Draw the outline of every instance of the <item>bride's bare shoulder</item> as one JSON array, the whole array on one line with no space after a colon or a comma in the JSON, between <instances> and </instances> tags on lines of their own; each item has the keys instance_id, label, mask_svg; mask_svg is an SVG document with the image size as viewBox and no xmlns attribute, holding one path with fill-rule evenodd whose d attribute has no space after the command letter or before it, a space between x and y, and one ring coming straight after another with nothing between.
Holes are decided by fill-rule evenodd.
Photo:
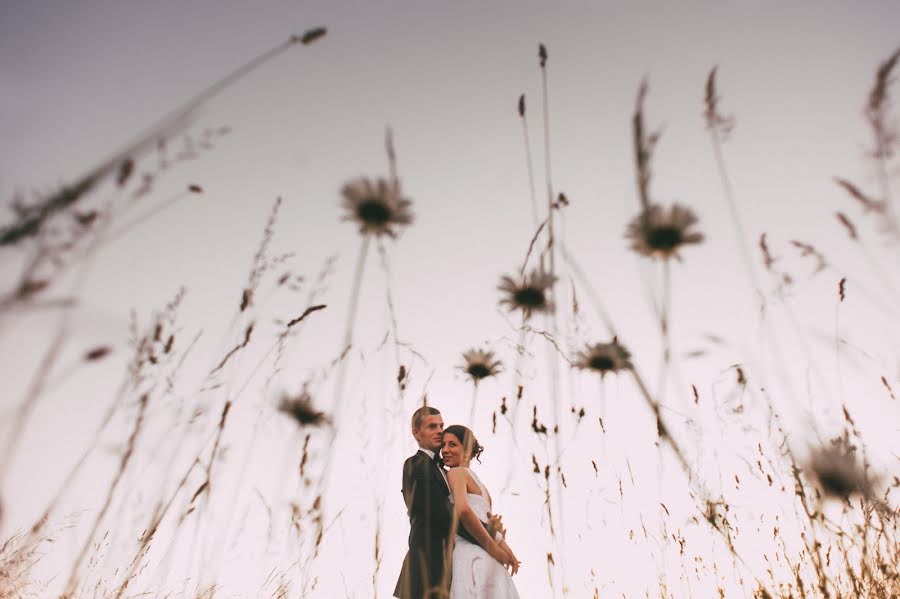
<instances>
[{"instance_id":1,"label":"bride's bare shoulder","mask_svg":"<svg viewBox=\"0 0 900 599\"><path fill-rule=\"evenodd\" d=\"M468 479L470 475L469 476L468 468L458 466L448 468L447 474L448 478L452 477L454 479Z\"/></svg>"},{"instance_id":2,"label":"bride's bare shoulder","mask_svg":"<svg viewBox=\"0 0 900 599\"><path fill-rule=\"evenodd\" d=\"M468 476L466 470L460 467L451 467L447 472L447 479L451 486L455 484L463 484L468 486Z\"/></svg>"}]
</instances>

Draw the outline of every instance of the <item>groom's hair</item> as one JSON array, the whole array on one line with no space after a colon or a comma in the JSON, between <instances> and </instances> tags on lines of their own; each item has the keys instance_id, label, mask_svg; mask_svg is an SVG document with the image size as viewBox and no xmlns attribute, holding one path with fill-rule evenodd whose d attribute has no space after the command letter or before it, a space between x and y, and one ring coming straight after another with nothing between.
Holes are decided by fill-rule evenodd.
<instances>
[{"instance_id":1,"label":"groom's hair","mask_svg":"<svg viewBox=\"0 0 900 599\"><path fill-rule=\"evenodd\" d=\"M440 411L434 407L425 405L417 409L413 414L411 420L412 429L416 430L421 426L422 422L427 416L434 415L439 415Z\"/></svg>"}]
</instances>

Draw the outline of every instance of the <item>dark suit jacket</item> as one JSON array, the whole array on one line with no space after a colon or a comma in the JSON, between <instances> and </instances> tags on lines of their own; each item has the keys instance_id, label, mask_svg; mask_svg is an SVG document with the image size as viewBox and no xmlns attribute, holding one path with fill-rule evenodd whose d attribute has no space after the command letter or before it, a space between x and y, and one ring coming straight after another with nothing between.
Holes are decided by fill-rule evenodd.
<instances>
[{"instance_id":1,"label":"dark suit jacket","mask_svg":"<svg viewBox=\"0 0 900 599\"><path fill-rule=\"evenodd\" d=\"M400 576L394 591L394 596L403 599L421 599L430 597L429 591L439 587L443 580L447 544L452 522L452 509L449 489L437 465L421 450L404 462L402 491L410 520L409 549L403 564Z\"/></svg>"},{"instance_id":2,"label":"dark suit jacket","mask_svg":"<svg viewBox=\"0 0 900 599\"><path fill-rule=\"evenodd\" d=\"M439 589L444 577L445 564L449 570L450 563L447 547L451 531L453 509L450 499L450 490L439 468L427 454L420 450L404 462L402 490L410 521L409 546L393 596L402 599L431 599L433 593ZM479 543L459 524L456 533L474 544ZM447 580L449 585L450 577L448 572Z\"/></svg>"}]
</instances>

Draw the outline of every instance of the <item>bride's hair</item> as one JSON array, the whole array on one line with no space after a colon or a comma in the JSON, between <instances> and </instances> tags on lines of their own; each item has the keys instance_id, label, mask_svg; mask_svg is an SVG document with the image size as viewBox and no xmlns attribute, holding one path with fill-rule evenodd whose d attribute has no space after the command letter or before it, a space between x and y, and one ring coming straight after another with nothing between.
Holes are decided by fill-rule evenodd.
<instances>
[{"instance_id":1,"label":"bride's hair","mask_svg":"<svg viewBox=\"0 0 900 599\"><path fill-rule=\"evenodd\" d=\"M473 432L465 426L454 424L445 428L443 432L452 434L458 438L466 453L471 452L471 457L475 459L480 463L480 455L485 448L477 441Z\"/></svg>"}]
</instances>

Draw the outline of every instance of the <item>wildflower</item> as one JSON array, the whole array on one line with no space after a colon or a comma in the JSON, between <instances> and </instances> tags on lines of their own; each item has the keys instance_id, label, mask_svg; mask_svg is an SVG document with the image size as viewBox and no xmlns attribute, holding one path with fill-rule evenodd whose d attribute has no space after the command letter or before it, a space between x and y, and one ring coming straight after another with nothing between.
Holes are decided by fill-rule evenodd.
<instances>
[{"instance_id":1,"label":"wildflower","mask_svg":"<svg viewBox=\"0 0 900 599\"><path fill-rule=\"evenodd\" d=\"M312 405L312 399L308 392L302 391L298 396L292 397L286 394L282 398L277 409L282 412L293 418L301 427L309 425L318 426L328 421L327 416L322 412L316 411Z\"/></svg>"},{"instance_id":2,"label":"wildflower","mask_svg":"<svg viewBox=\"0 0 900 599\"><path fill-rule=\"evenodd\" d=\"M574 363L575 367L598 372L602 379L608 372L616 373L621 370L631 369L630 354L614 337L610 343L597 343L593 345L588 345L586 349L578 353Z\"/></svg>"},{"instance_id":3,"label":"wildflower","mask_svg":"<svg viewBox=\"0 0 900 599\"><path fill-rule=\"evenodd\" d=\"M366 178L361 177L344 185L342 189L343 200L342 204L348 213L343 220L351 220L358 223L362 234L386 235L396 237L395 226L412 224L413 216L410 210L411 201L401 196L399 181L391 182L381 178L374 182Z\"/></svg>"},{"instance_id":4,"label":"wildflower","mask_svg":"<svg viewBox=\"0 0 900 599\"><path fill-rule=\"evenodd\" d=\"M817 482L822 492L827 496L844 500L848 500L850 496L858 494L867 497L872 496L872 485L864 469L857 461L854 448L844 438L839 438L832 441L830 446L813 451L809 459L807 468Z\"/></svg>"},{"instance_id":5,"label":"wildflower","mask_svg":"<svg viewBox=\"0 0 900 599\"><path fill-rule=\"evenodd\" d=\"M498 289L507 294L499 303L509 305L510 312L517 309L522 310L525 319L529 318L532 312L549 312L553 310L554 306L547 296L547 292L552 286L557 277L539 270L534 270L529 277L523 277L522 282L518 283L511 277L503 275Z\"/></svg>"},{"instance_id":6,"label":"wildflower","mask_svg":"<svg viewBox=\"0 0 900 599\"><path fill-rule=\"evenodd\" d=\"M683 245L700 243L705 239L702 233L690 230L698 221L696 215L689 209L678 204L671 205L668 210L659 204L651 204L628 224L626 236L631 242L631 249L645 256L666 259L678 256L678 251Z\"/></svg>"},{"instance_id":7,"label":"wildflower","mask_svg":"<svg viewBox=\"0 0 900 599\"><path fill-rule=\"evenodd\" d=\"M460 367L472 380L476 386L482 379L494 376L501 371L501 362L495 359L494 352L481 350L472 349L463 353L464 365Z\"/></svg>"}]
</instances>

